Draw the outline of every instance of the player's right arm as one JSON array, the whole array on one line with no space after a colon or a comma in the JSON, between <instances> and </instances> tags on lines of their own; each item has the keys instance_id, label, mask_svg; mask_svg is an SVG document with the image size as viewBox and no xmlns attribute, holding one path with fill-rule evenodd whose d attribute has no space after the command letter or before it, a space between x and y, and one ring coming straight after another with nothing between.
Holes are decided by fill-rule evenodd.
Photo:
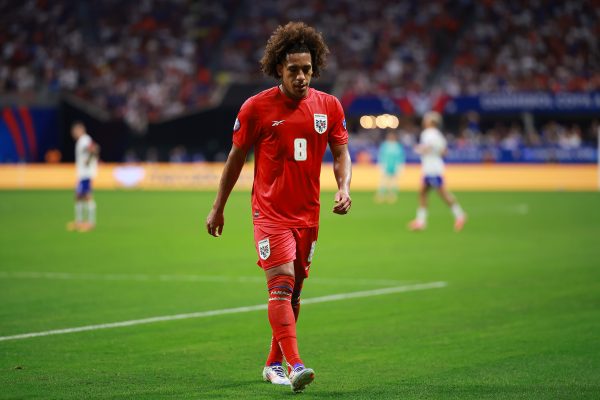
<instances>
[{"instance_id":1,"label":"player's right arm","mask_svg":"<svg viewBox=\"0 0 600 400\"><path fill-rule=\"evenodd\" d=\"M211 211L209 213L206 220L206 227L209 234L216 237L222 234L224 223L224 209L229 196L239 177L245 162L247 152L245 149L238 147L234 144L230 152L223 171L220 182L218 192Z\"/></svg>"},{"instance_id":2,"label":"player's right arm","mask_svg":"<svg viewBox=\"0 0 600 400\"><path fill-rule=\"evenodd\" d=\"M233 144L225 165L221 178L217 195L212 208L206 219L206 227L209 234L216 237L220 236L223 230L224 222L224 209L229 196L239 177L249 150L255 143L260 133L260 129L256 117L257 113L255 109L252 97L243 104L236 119L233 130Z\"/></svg>"},{"instance_id":3,"label":"player's right arm","mask_svg":"<svg viewBox=\"0 0 600 400\"><path fill-rule=\"evenodd\" d=\"M417 144L414 148L415 153L419 154L421 156L432 152L433 148L431 139L431 135L429 135L427 131L425 131L421 133L420 139L420 143Z\"/></svg>"}]
</instances>

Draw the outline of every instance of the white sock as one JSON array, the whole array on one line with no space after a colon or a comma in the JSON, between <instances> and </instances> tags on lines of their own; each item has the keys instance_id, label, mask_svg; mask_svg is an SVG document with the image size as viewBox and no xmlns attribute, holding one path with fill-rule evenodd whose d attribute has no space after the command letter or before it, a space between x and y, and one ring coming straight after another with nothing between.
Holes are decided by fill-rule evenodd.
<instances>
[{"instance_id":1,"label":"white sock","mask_svg":"<svg viewBox=\"0 0 600 400\"><path fill-rule=\"evenodd\" d=\"M460 205L458 203L454 203L451 207L452 212L455 218L456 219L464 217L464 212Z\"/></svg>"},{"instance_id":2,"label":"white sock","mask_svg":"<svg viewBox=\"0 0 600 400\"><path fill-rule=\"evenodd\" d=\"M417 210L416 218L417 222L424 224L426 223L427 215L427 209L423 207L419 207Z\"/></svg>"},{"instance_id":3,"label":"white sock","mask_svg":"<svg viewBox=\"0 0 600 400\"><path fill-rule=\"evenodd\" d=\"M83 209L84 205L83 202L79 201L76 201L75 208L75 222L77 223L81 223L83 220Z\"/></svg>"},{"instance_id":4,"label":"white sock","mask_svg":"<svg viewBox=\"0 0 600 400\"><path fill-rule=\"evenodd\" d=\"M93 200L88 200L86 203L87 209L87 213L88 221L91 225L95 225L96 223L96 204L94 200L92 199Z\"/></svg>"}]
</instances>

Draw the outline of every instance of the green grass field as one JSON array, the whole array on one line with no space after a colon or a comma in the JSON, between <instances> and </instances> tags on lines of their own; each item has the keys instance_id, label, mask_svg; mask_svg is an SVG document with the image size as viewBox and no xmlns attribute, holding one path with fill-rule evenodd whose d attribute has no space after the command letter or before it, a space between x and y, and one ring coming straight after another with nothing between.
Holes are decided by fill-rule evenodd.
<instances>
[{"instance_id":1,"label":"green grass field","mask_svg":"<svg viewBox=\"0 0 600 400\"><path fill-rule=\"evenodd\" d=\"M376 206L369 193L354 193L354 210L345 218L331 214L332 193L324 193L320 235L310 278L305 285L303 299L435 281L447 282L447 287L304 305L298 327L301 354L306 364L316 370L316 380L301 397L308 399L518 398L523 399L600 398L600 195L596 193L458 193L470 219L464 233L454 234L450 213L437 198L432 201L429 230L414 235L405 229L415 210L415 193L402 194L397 204ZM99 227L92 233L67 233L65 223L72 218L71 191L14 192L0 192L0 337L168 315L265 304L267 295L253 247L248 193L235 193L228 204L224 237L209 238L202 225L214 194L198 192L97 192ZM288 388L264 384L260 377L270 337L266 310L31 338L0 341L0 399L170 398L213 399L269 399L293 396Z\"/></svg>"}]
</instances>

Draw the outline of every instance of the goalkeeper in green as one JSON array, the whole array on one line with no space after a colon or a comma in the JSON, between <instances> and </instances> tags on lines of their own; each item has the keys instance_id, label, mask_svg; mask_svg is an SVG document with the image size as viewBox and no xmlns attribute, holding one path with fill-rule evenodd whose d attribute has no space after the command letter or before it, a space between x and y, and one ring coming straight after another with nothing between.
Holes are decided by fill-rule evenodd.
<instances>
[{"instance_id":1,"label":"goalkeeper in green","mask_svg":"<svg viewBox=\"0 0 600 400\"><path fill-rule=\"evenodd\" d=\"M386 139L380 145L378 153L378 164L382 172L380 184L375 197L376 202L381 203L386 201L390 203L396 202L398 189L398 178L404 166L405 160L405 156L403 147L399 142L395 132L391 131L386 134Z\"/></svg>"}]
</instances>

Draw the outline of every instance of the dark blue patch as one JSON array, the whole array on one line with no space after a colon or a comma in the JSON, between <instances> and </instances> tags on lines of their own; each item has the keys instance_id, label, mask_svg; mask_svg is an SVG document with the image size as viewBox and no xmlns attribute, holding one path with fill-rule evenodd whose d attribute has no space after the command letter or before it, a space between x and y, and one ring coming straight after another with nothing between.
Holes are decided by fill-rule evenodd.
<instances>
[{"instance_id":1,"label":"dark blue patch","mask_svg":"<svg viewBox=\"0 0 600 400\"><path fill-rule=\"evenodd\" d=\"M444 182L443 181L443 177L439 176L426 176L423 178L423 182L426 187L434 188L438 188L443 187Z\"/></svg>"}]
</instances>

